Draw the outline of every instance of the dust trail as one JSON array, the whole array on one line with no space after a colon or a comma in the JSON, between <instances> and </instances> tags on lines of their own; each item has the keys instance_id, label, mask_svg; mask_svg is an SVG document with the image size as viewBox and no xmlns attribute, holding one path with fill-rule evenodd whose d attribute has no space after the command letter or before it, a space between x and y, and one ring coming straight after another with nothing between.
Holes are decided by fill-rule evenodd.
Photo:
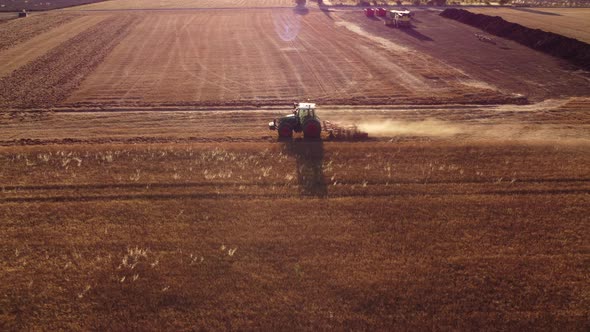
<instances>
[{"instance_id":1,"label":"dust trail","mask_svg":"<svg viewBox=\"0 0 590 332\"><path fill-rule=\"evenodd\" d=\"M359 129L368 133L372 136L422 136L445 137L457 135L462 133L465 131L460 126L447 123L443 121L431 119L427 119L423 121L393 121L389 120L383 121L372 121L362 122L357 125Z\"/></svg>"},{"instance_id":2,"label":"dust trail","mask_svg":"<svg viewBox=\"0 0 590 332\"><path fill-rule=\"evenodd\" d=\"M457 123L432 119L426 119L422 121L408 121L374 120L357 122L358 129L368 133L370 137L389 137L404 136L446 138L454 138L464 140L518 141L575 144L590 144L590 136L586 134L588 129L581 127L576 130L561 127L547 126L534 126L523 124L509 124Z\"/></svg>"},{"instance_id":3,"label":"dust trail","mask_svg":"<svg viewBox=\"0 0 590 332\"><path fill-rule=\"evenodd\" d=\"M540 112L560 109L566 105L575 98L567 98L565 99L548 99L538 103L527 105L519 105L517 108L513 105L499 105L494 108L498 111L503 111L526 112Z\"/></svg>"}]
</instances>

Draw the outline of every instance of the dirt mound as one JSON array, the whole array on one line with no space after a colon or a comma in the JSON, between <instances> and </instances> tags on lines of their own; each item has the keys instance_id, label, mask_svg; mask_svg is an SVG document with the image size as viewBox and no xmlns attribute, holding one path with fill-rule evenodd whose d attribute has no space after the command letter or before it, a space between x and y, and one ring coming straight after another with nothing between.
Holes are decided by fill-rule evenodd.
<instances>
[{"instance_id":1,"label":"dirt mound","mask_svg":"<svg viewBox=\"0 0 590 332\"><path fill-rule=\"evenodd\" d=\"M565 59L585 69L590 69L590 45L575 39L537 29L533 29L514 23L505 20L498 16L492 16L481 14L475 14L466 10L450 8L443 11L440 15L483 30L491 34L504 38L512 40L539 51L558 57Z\"/></svg>"}]
</instances>

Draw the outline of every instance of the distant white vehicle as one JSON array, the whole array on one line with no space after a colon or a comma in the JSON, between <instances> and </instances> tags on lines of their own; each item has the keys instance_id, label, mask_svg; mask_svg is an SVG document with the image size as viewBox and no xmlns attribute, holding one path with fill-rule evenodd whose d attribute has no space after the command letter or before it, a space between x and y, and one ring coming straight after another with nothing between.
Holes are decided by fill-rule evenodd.
<instances>
[{"instance_id":1,"label":"distant white vehicle","mask_svg":"<svg viewBox=\"0 0 590 332\"><path fill-rule=\"evenodd\" d=\"M406 27L410 27L411 24L410 21L412 15L409 10L389 10L386 15L383 23L387 26L393 26L397 28Z\"/></svg>"}]
</instances>

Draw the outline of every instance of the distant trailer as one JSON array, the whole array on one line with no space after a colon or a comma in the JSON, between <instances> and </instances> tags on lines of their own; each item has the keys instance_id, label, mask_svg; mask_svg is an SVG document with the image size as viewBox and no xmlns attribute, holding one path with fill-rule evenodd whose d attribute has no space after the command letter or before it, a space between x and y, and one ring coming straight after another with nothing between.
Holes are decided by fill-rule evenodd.
<instances>
[{"instance_id":1,"label":"distant trailer","mask_svg":"<svg viewBox=\"0 0 590 332\"><path fill-rule=\"evenodd\" d=\"M18 17L20 18L24 18L28 17L28 12L27 12L24 10L22 10L22 11L18 13Z\"/></svg>"},{"instance_id":2,"label":"distant trailer","mask_svg":"<svg viewBox=\"0 0 590 332\"><path fill-rule=\"evenodd\" d=\"M369 17L373 17L375 16L375 12L373 8L365 8L364 11L366 16Z\"/></svg>"}]
</instances>

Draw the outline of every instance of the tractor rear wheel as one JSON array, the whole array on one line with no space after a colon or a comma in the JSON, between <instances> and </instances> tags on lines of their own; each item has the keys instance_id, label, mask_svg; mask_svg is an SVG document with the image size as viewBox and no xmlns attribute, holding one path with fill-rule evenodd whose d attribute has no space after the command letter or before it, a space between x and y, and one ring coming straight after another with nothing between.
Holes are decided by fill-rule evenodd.
<instances>
[{"instance_id":1,"label":"tractor rear wheel","mask_svg":"<svg viewBox=\"0 0 590 332\"><path fill-rule=\"evenodd\" d=\"M293 134L293 130L290 124L286 123L280 123L278 127L278 132L279 138L291 138Z\"/></svg>"},{"instance_id":2,"label":"tractor rear wheel","mask_svg":"<svg viewBox=\"0 0 590 332\"><path fill-rule=\"evenodd\" d=\"M320 138L321 132L321 123L314 119L313 119L306 121L303 125L303 129L304 137L307 138Z\"/></svg>"}]
</instances>

